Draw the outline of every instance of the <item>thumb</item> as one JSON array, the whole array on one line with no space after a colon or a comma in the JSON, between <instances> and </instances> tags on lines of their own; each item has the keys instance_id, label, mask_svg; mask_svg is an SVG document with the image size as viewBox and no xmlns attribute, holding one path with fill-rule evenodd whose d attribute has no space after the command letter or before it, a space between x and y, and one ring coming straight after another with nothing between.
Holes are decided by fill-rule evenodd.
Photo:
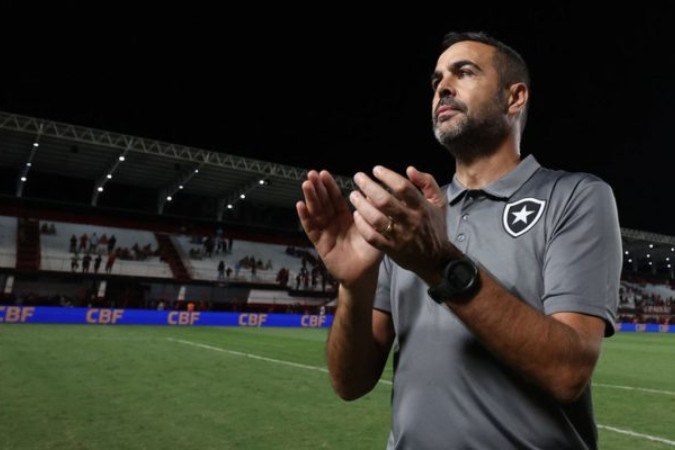
<instances>
[{"instance_id":1,"label":"thumb","mask_svg":"<svg viewBox=\"0 0 675 450\"><path fill-rule=\"evenodd\" d=\"M419 171L414 166L409 166L406 171L406 173L409 179L422 193L426 200L435 206L440 207L445 207L447 203L445 195L441 190L433 176L431 174Z\"/></svg>"}]
</instances>

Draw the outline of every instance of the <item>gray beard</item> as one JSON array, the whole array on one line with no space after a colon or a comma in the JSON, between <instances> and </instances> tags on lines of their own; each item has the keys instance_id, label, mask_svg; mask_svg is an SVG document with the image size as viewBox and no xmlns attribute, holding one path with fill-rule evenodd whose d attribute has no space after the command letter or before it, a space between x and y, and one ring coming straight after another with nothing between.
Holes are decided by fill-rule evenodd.
<instances>
[{"instance_id":1,"label":"gray beard","mask_svg":"<svg viewBox=\"0 0 675 450\"><path fill-rule=\"evenodd\" d=\"M496 94L493 103L489 104L475 116L464 115L461 122L457 123L455 127L446 132L442 132L437 125L435 116L432 116L432 125L435 136L439 143L448 149L455 159L468 163L485 156L489 156L495 153L500 145L510 132L510 128L504 115L507 108L506 99ZM445 103L452 103L447 99ZM462 109L466 112L467 108Z\"/></svg>"},{"instance_id":2,"label":"gray beard","mask_svg":"<svg viewBox=\"0 0 675 450\"><path fill-rule=\"evenodd\" d=\"M500 118L491 117L483 119L476 119L470 118L453 129L447 132L441 132L434 121L433 126L435 136L439 143L448 149L454 158L468 163L478 158L491 155L498 149L499 145L509 133L509 129L507 123Z\"/></svg>"}]
</instances>

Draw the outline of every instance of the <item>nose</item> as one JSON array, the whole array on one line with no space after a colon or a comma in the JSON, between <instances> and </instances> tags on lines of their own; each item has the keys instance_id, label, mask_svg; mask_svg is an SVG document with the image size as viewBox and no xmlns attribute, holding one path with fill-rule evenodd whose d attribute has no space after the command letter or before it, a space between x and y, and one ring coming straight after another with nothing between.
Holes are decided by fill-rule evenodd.
<instances>
[{"instance_id":1,"label":"nose","mask_svg":"<svg viewBox=\"0 0 675 450\"><path fill-rule=\"evenodd\" d=\"M439 98L452 97L456 97L456 91L450 79L452 77L443 77L440 81L437 87L437 93Z\"/></svg>"}]
</instances>

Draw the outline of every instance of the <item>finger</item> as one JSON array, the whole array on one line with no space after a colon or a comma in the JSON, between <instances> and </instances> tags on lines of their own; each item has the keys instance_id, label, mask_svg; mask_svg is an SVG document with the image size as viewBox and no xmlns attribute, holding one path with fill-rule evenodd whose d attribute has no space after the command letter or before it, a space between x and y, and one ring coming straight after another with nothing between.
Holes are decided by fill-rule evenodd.
<instances>
[{"instance_id":1,"label":"finger","mask_svg":"<svg viewBox=\"0 0 675 450\"><path fill-rule=\"evenodd\" d=\"M304 201L297 201L295 207L296 205L296 210L301 221L307 221L309 218L309 214L307 210L307 207Z\"/></svg>"},{"instance_id":2,"label":"finger","mask_svg":"<svg viewBox=\"0 0 675 450\"><path fill-rule=\"evenodd\" d=\"M296 206L296 210L302 226L306 233L308 233L309 224L311 217L308 210L306 203L302 201L298 201L295 206Z\"/></svg>"},{"instance_id":3,"label":"finger","mask_svg":"<svg viewBox=\"0 0 675 450\"><path fill-rule=\"evenodd\" d=\"M334 208L323 179L317 171L312 170L308 172L308 179L313 183L315 192L317 197L321 203L323 208L325 209L327 213L334 213ZM334 182L330 176L328 178Z\"/></svg>"},{"instance_id":4,"label":"finger","mask_svg":"<svg viewBox=\"0 0 675 450\"><path fill-rule=\"evenodd\" d=\"M321 202L318 195L316 191L315 184L310 180L311 172L308 175L308 179L303 182L301 186L302 191L305 199L305 204L309 215L313 215L318 213L321 209Z\"/></svg>"},{"instance_id":5,"label":"finger","mask_svg":"<svg viewBox=\"0 0 675 450\"><path fill-rule=\"evenodd\" d=\"M354 181L368 201L375 207L384 213L385 216L399 217L403 214L402 209L403 209L398 200L381 185L363 173L360 172L354 175Z\"/></svg>"},{"instance_id":6,"label":"finger","mask_svg":"<svg viewBox=\"0 0 675 450\"><path fill-rule=\"evenodd\" d=\"M399 174L383 166L379 165L374 167L373 172L374 176L385 185L393 196L407 205L415 207L421 203L423 199L417 187L411 183L411 181Z\"/></svg>"},{"instance_id":7,"label":"finger","mask_svg":"<svg viewBox=\"0 0 675 450\"><path fill-rule=\"evenodd\" d=\"M305 202L308 209L309 214L314 216L334 214L334 209L328 196L327 191L320 178L318 172L312 170L307 173L307 180L303 182L301 187L305 198Z\"/></svg>"},{"instance_id":8,"label":"finger","mask_svg":"<svg viewBox=\"0 0 675 450\"><path fill-rule=\"evenodd\" d=\"M387 243L386 238L379 233L362 217L358 210L353 211L353 218L355 226L357 230L361 235L366 242L375 247L379 249Z\"/></svg>"},{"instance_id":9,"label":"finger","mask_svg":"<svg viewBox=\"0 0 675 450\"><path fill-rule=\"evenodd\" d=\"M350 195L350 200L361 218L365 221L379 234L383 230L387 229L391 220L389 216L377 208L370 202L358 191L353 191Z\"/></svg>"},{"instance_id":10,"label":"finger","mask_svg":"<svg viewBox=\"0 0 675 450\"><path fill-rule=\"evenodd\" d=\"M332 205L335 212L340 213L348 211L348 206L340 189L337 183L331 174L326 170L322 170L319 174L324 186L325 186L328 198Z\"/></svg>"},{"instance_id":11,"label":"finger","mask_svg":"<svg viewBox=\"0 0 675 450\"><path fill-rule=\"evenodd\" d=\"M406 173L409 179L422 193L425 199L434 205L439 207L443 207L447 204L446 195L442 192L435 179L431 174L419 171L414 166L409 166L406 171Z\"/></svg>"},{"instance_id":12,"label":"finger","mask_svg":"<svg viewBox=\"0 0 675 450\"><path fill-rule=\"evenodd\" d=\"M306 203L302 201L298 201L295 206L296 206L296 211L305 231L307 231L313 221L313 217L308 210Z\"/></svg>"}]
</instances>

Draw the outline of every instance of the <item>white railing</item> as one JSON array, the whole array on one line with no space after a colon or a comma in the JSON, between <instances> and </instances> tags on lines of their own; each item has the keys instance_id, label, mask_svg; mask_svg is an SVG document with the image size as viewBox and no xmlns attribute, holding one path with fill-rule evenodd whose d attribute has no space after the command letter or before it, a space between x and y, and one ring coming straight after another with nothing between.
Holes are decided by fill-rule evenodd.
<instances>
[{"instance_id":1,"label":"white railing","mask_svg":"<svg viewBox=\"0 0 675 450\"><path fill-rule=\"evenodd\" d=\"M275 284L276 282L277 271L273 270L256 269L256 275L253 275L251 269L240 269L238 276L233 267L226 265L225 268L226 271L229 266L232 270L229 279L225 273L222 279L218 278L217 264L213 269L206 270L202 267L193 267L193 279L202 280L228 281Z\"/></svg>"}]
</instances>

